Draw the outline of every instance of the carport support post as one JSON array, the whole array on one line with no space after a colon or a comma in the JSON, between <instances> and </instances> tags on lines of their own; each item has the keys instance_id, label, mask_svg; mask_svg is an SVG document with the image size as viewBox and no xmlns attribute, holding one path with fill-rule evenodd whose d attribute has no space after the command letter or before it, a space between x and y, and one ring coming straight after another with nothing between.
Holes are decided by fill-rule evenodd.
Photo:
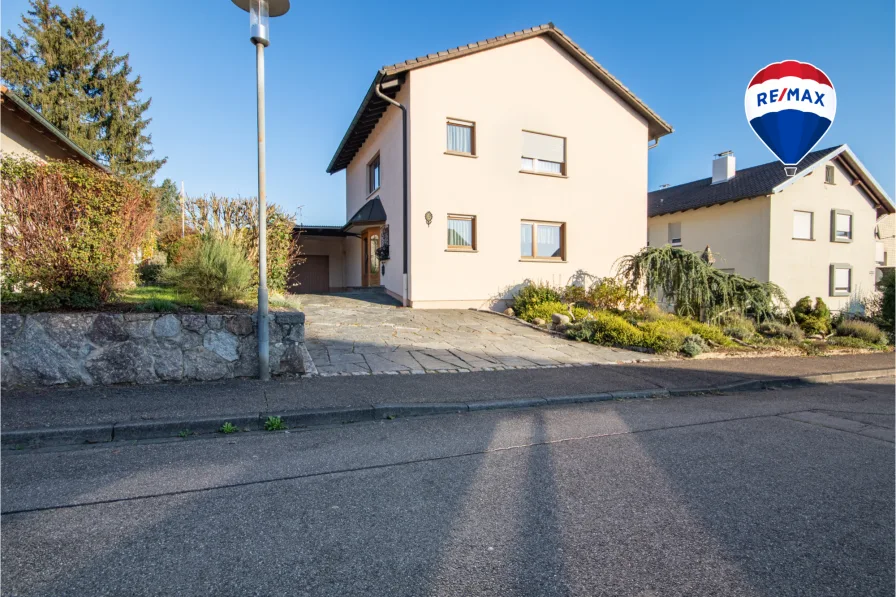
<instances>
[{"instance_id":1,"label":"carport support post","mask_svg":"<svg viewBox=\"0 0 896 597\"><path fill-rule=\"evenodd\" d=\"M259 274L257 327L259 379L266 382L270 379L269 356L269 340L268 309L266 226L267 215L265 181L265 129L264 84L264 45L258 41L256 45L257 68L258 174L258 268Z\"/></svg>"}]
</instances>

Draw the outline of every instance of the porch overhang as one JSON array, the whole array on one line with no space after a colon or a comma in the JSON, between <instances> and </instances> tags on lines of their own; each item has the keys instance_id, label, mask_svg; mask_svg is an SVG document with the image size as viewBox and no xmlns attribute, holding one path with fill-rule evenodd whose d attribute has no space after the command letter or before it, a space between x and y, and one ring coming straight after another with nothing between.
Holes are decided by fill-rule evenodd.
<instances>
[{"instance_id":1,"label":"porch overhang","mask_svg":"<svg viewBox=\"0 0 896 597\"><path fill-rule=\"evenodd\" d=\"M377 196L364 204L348 221L342 229L345 232L354 233L358 233L371 226L379 226L385 224L387 217L379 196Z\"/></svg>"}]
</instances>

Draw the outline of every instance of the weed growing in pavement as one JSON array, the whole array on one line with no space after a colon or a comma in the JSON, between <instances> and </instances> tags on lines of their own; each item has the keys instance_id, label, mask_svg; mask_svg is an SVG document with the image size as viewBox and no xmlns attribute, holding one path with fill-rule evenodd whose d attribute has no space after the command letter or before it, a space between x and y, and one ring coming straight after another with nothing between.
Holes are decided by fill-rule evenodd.
<instances>
[{"instance_id":1,"label":"weed growing in pavement","mask_svg":"<svg viewBox=\"0 0 896 597\"><path fill-rule=\"evenodd\" d=\"M286 430L287 426L283 423L281 417L277 416L269 416L266 421L264 427L266 431L275 431Z\"/></svg>"},{"instance_id":2,"label":"weed growing in pavement","mask_svg":"<svg viewBox=\"0 0 896 597\"><path fill-rule=\"evenodd\" d=\"M229 434L234 433L239 431L238 427L229 422L225 422L219 430L220 433Z\"/></svg>"}]
</instances>

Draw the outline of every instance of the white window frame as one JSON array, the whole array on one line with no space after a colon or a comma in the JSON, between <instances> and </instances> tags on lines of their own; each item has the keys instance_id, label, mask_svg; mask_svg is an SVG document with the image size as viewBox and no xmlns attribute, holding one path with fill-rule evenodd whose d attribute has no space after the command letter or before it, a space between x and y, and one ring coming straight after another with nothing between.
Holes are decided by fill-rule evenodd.
<instances>
[{"instance_id":1,"label":"white window frame","mask_svg":"<svg viewBox=\"0 0 896 597\"><path fill-rule=\"evenodd\" d=\"M825 184L829 184L832 185L836 184L836 167L830 164L825 166Z\"/></svg>"},{"instance_id":2,"label":"white window frame","mask_svg":"<svg viewBox=\"0 0 896 597\"><path fill-rule=\"evenodd\" d=\"M814 212L802 210L793 210L793 225L792 238L795 240L814 240ZM797 214L809 214L809 233L808 237L797 236Z\"/></svg>"}]
</instances>

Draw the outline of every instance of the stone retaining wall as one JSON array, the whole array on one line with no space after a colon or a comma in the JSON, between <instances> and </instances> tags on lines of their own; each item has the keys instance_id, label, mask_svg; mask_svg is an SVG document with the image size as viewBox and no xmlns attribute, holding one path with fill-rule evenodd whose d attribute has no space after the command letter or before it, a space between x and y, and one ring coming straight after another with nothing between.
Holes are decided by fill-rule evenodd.
<instances>
[{"instance_id":1,"label":"stone retaining wall","mask_svg":"<svg viewBox=\"0 0 896 597\"><path fill-rule=\"evenodd\" d=\"M34 315L2 314L2 357L0 383L5 388L59 385L105 385L125 383L144 384L177 381L206 381L238 377L255 377L258 369L255 314L63 313L39 313ZM277 312L270 315L270 362L272 375L312 373L314 366L304 344L304 312Z\"/></svg>"}]
</instances>

